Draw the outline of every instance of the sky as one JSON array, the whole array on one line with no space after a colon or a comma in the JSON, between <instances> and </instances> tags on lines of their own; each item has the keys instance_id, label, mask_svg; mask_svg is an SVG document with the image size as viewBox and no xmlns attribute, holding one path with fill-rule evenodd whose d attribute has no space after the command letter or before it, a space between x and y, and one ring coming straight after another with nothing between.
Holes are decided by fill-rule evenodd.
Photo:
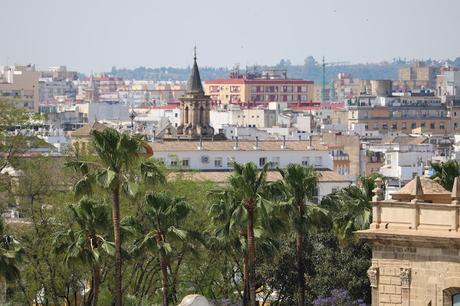
<instances>
[{"instance_id":1,"label":"sky","mask_svg":"<svg viewBox=\"0 0 460 306\"><path fill-rule=\"evenodd\" d=\"M272 64L278 63L282 58L291 60L292 64L301 64L308 55L314 56L318 60L324 55L329 62L340 61L355 63L390 61L394 58L427 59L446 59L460 56L460 41L458 33L460 18L456 15L460 10L460 1L456 0L235 0L228 1L211 0L0 0L0 36L2 40L0 47L0 64L34 64L42 70L50 66L65 65L70 69L87 73L92 72L110 71L112 66L123 68L172 66L183 67L191 65L193 54L193 46L197 46L199 66L231 67L237 63L241 66Z\"/></svg>"}]
</instances>

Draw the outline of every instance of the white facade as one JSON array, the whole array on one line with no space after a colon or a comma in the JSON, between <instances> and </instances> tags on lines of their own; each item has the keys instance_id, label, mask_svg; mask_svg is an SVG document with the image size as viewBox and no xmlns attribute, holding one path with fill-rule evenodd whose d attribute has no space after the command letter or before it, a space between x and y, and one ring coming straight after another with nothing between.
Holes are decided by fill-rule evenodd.
<instances>
[{"instance_id":1,"label":"white facade","mask_svg":"<svg viewBox=\"0 0 460 306\"><path fill-rule=\"evenodd\" d=\"M399 181L404 182L412 180L414 176L418 175L419 176L424 174L425 166L432 160L435 155L432 144L426 143L428 144L419 144L415 145L407 144L400 144L382 145L381 150L376 146L373 147L372 151L378 152L383 152L385 155L385 164L380 169L380 173L386 177L393 178Z\"/></svg>"},{"instance_id":2,"label":"white facade","mask_svg":"<svg viewBox=\"0 0 460 306\"><path fill-rule=\"evenodd\" d=\"M248 109L230 108L232 109L216 110L210 110L210 125L214 128L216 132L220 129L225 125L235 125L245 127L267 128L271 127L277 124L277 118L276 111L272 110L264 109Z\"/></svg>"},{"instance_id":3,"label":"white facade","mask_svg":"<svg viewBox=\"0 0 460 306\"><path fill-rule=\"evenodd\" d=\"M275 167L285 168L290 163L306 165L312 165L317 168L322 169L333 169L333 158L327 150L319 150L311 149L307 150L308 143L304 141L285 141L287 148L283 149L283 141L260 141L258 144L254 141L233 141L216 141L214 142L204 142L201 148L199 142L189 142L185 144L182 142L156 142L152 144L154 152L154 157L163 160L167 166L177 166L185 169L202 170L228 170L232 169L232 162L244 163L251 162L260 167L269 162Z\"/></svg>"},{"instance_id":4,"label":"white facade","mask_svg":"<svg viewBox=\"0 0 460 306\"><path fill-rule=\"evenodd\" d=\"M103 120L124 121L129 121L129 110L127 105L116 103L109 103L97 102L95 103L88 103L88 122L91 123L97 120L99 121Z\"/></svg>"}]
</instances>

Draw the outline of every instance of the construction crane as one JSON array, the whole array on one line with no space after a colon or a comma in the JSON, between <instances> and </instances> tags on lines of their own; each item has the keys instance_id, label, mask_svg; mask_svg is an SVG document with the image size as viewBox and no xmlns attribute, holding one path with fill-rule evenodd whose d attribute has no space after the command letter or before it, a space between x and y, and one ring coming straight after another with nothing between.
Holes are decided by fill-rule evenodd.
<instances>
[{"instance_id":1,"label":"construction crane","mask_svg":"<svg viewBox=\"0 0 460 306\"><path fill-rule=\"evenodd\" d=\"M323 55L322 60L322 85L321 98L321 102L325 102L326 100L326 65L330 66L341 65L345 65L350 63L348 62L325 62L325 58Z\"/></svg>"}]
</instances>

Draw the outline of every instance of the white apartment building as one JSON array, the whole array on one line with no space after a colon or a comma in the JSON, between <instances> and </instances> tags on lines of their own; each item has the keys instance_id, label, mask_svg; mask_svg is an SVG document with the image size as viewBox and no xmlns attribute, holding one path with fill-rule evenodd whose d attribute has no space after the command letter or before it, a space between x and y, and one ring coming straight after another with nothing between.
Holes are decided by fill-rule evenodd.
<instances>
[{"instance_id":1,"label":"white apartment building","mask_svg":"<svg viewBox=\"0 0 460 306\"><path fill-rule=\"evenodd\" d=\"M154 157L163 160L167 166L175 166L193 170L231 170L233 162L244 163L253 161L259 168L269 161L274 167L285 167L291 163L306 165L312 165L319 169L334 169L333 160L327 148L322 147L314 148L309 148L309 141L286 141L280 140L276 141L272 140L262 141L245 141L236 140L232 141L205 141L201 143L192 141L173 141L153 142L152 147L154 151Z\"/></svg>"},{"instance_id":2,"label":"white apartment building","mask_svg":"<svg viewBox=\"0 0 460 306\"><path fill-rule=\"evenodd\" d=\"M210 122L216 131L223 128L224 125L235 125L245 127L267 128L271 127L277 124L277 111L268 109L241 109L237 106L232 105L226 109L210 110Z\"/></svg>"},{"instance_id":3,"label":"white apartment building","mask_svg":"<svg viewBox=\"0 0 460 306\"><path fill-rule=\"evenodd\" d=\"M151 143L154 153L153 157L162 160L168 167L176 167L182 170L193 170L189 172L184 172L184 176L190 176L196 180L208 180L223 184L226 177L231 174L233 162L241 163L252 162L260 167L269 161L273 170L277 167L284 168L291 163L305 165L312 165L317 168L321 175L319 179L318 196L319 201L326 195L351 185L351 180L333 171L334 167L330 150L322 146L315 148L309 148L309 141L239 141L207 141L203 142L195 141L167 141ZM274 176L279 175L276 171L271 171L268 180L275 180Z\"/></svg>"},{"instance_id":4,"label":"white apartment building","mask_svg":"<svg viewBox=\"0 0 460 306\"><path fill-rule=\"evenodd\" d=\"M382 152L384 155L384 163L379 172L386 177L403 185L407 182L413 179L413 177L423 175L425 168L435 156L435 152L432 144L428 143L412 144L407 144L394 143L390 144L372 145L370 150L374 152Z\"/></svg>"}]
</instances>

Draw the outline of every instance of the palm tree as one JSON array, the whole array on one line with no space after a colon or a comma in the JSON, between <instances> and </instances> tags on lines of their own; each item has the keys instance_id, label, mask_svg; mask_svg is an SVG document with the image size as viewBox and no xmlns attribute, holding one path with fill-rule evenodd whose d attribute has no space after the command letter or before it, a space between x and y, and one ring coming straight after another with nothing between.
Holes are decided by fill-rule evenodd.
<instances>
[{"instance_id":1,"label":"palm tree","mask_svg":"<svg viewBox=\"0 0 460 306\"><path fill-rule=\"evenodd\" d=\"M255 265L255 239L254 232L256 217L256 209L260 207L259 213L267 217L266 201L264 201L264 196L268 191L268 185L266 177L269 166L267 162L259 172L255 164L250 162L242 165L234 162L234 172L229 178L229 185L233 193L239 195L240 199L239 204L233 212L234 219L236 220L246 214L246 229L248 269L249 299L251 306L256 306L256 301Z\"/></svg>"},{"instance_id":2,"label":"palm tree","mask_svg":"<svg viewBox=\"0 0 460 306\"><path fill-rule=\"evenodd\" d=\"M440 183L446 190L450 191L452 190L455 177L460 176L460 164L458 160L449 160L445 162L435 163L431 162L431 166L434 172L434 174L430 177L433 179L438 178L440 179Z\"/></svg>"},{"instance_id":3,"label":"palm tree","mask_svg":"<svg viewBox=\"0 0 460 306\"><path fill-rule=\"evenodd\" d=\"M115 306L122 306L122 249L120 219L120 193L121 191L130 196L135 196L138 189L136 170L140 170L141 176L148 181L165 180L156 164L152 161L143 161L141 151L148 145L145 140L144 136L118 132L114 129L108 128L102 131L93 130L91 133L93 146L98 159L96 162L75 160L67 163L70 166L82 172L83 178L76 183L75 188L77 195L87 194L91 194L96 183L110 192L112 200L112 218L115 247Z\"/></svg>"},{"instance_id":4,"label":"palm tree","mask_svg":"<svg viewBox=\"0 0 460 306\"><path fill-rule=\"evenodd\" d=\"M187 231L179 228L180 224L185 220L191 211L190 205L182 199L171 195L165 192L150 193L145 196L145 210L147 222L152 230L145 234L139 244L139 248L145 247L157 250L159 255L162 284L163 302L163 306L169 306L170 300L168 270L168 255L172 250L171 242L178 239L183 241L187 236Z\"/></svg>"},{"instance_id":5,"label":"palm tree","mask_svg":"<svg viewBox=\"0 0 460 306\"><path fill-rule=\"evenodd\" d=\"M365 188L364 188L353 185L342 189L338 192L329 195L323 198L321 202L321 206L327 209L332 220L332 226L337 235L339 240L342 244L346 244L356 238L353 234L354 231L368 228L371 221L371 213L372 209L371 202Z\"/></svg>"},{"instance_id":6,"label":"palm tree","mask_svg":"<svg viewBox=\"0 0 460 306\"><path fill-rule=\"evenodd\" d=\"M305 280L304 276L305 270L303 257L304 241L304 236L312 225L317 225L321 216L325 215L325 211L312 203L317 188L318 174L313 167L304 167L300 165L290 164L285 170L278 169L283 179L277 182L285 202L283 206L287 214L296 234L296 248L297 276L298 306L305 306Z\"/></svg>"},{"instance_id":7,"label":"palm tree","mask_svg":"<svg viewBox=\"0 0 460 306\"><path fill-rule=\"evenodd\" d=\"M247 246L246 214L242 214L240 202L242 200L239 194L235 194L231 188L218 188L211 191L209 195L211 200L208 213L214 226L212 235L207 244L211 250L226 250L226 254L234 258L243 257L243 267L242 271L243 289L242 301L244 306L247 306L249 302L249 276Z\"/></svg>"},{"instance_id":8,"label":"palm tree","mask_svg":"<svg viewBox=\"0 0 460 306\"><path fill-rule=\"evenodd\" d=\"M114 247L113 243L106 240L109 236L110 212L110 207L104 203L99 203L84 197L77 205L70 205L69 208L72 220L76 222L77 228L68 230L58 233L55 240L56 252L65 254L64 261L68 265L77 262L89 266L91 271L91 287L85 305L92 306L96 306L98 297L101 280L101 269L102 253L112 256L114 255Z\"/></svg>"}]
</instances>

